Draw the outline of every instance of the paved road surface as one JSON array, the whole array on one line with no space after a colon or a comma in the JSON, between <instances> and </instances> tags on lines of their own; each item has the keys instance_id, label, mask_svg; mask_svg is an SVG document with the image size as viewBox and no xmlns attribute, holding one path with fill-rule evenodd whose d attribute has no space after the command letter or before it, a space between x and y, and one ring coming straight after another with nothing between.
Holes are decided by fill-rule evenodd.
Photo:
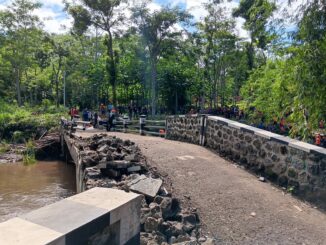
<instances>
[{"instance_id":1,"label":"paved road surface","mask_svg":"<svg viewBox=\"0 0 326 245\"><path fill-rule=\"evenodd\" d=\"M190 144L167 140L156 137L149 137L119 133L109 133L123 139L129 139L138 144L151 165L156 166L159 170L168 174L172 181L177 196L189 196L193 205L198 208L201 220L212 235L218 238L221 244L309 244L313 245L326 244L326 214L317 210L274 187L270 183L259 182L256 177L210 151L202 147ZM85 137L88 133L82 133ZM256 215L252 216L253 211Z\"/></svg>"}]
</instances>

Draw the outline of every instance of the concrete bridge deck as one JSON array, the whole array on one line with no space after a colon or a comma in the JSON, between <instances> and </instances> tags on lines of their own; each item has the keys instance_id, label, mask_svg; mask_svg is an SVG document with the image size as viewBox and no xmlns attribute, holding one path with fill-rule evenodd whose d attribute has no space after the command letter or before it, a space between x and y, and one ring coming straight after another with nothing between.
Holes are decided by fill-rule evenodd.
<instances>
[{"instance_id":1,"label":"concrete bridge deck","mask_svg":"<svg viewBox=\"0 0 326 245\"><path fill-rule=\"evenodd\" d=\"M107 134L116 136L122 139L129 139L137 143L151 165L158 168L161 173L167 173L172 182L176 193L179 197L184 197L183 202L191 202L193 206L198 208L204 228L219 240L221 244L314 244L326 244L326 214L283 192L280 188L265 182L259 182L257 177L206 149L200 146L168 140L156 137L147 137L136 135L113 132ZM91 136L96 132L76 132L77 136L87 137Z\"/></svg>"}]
</instances>

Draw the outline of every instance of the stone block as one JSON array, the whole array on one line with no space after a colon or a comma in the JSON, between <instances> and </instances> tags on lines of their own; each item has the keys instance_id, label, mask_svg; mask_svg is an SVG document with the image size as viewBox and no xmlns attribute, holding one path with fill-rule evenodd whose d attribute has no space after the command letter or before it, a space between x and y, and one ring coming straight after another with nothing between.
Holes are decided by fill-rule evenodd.
<instances>
[{"instance_id":1,"label":"stone block","mask_svg":"<svg viewBox=\"0 0 326 245\"><path fill-rule=\"evenodd\" d=\"M298 178L298 174L296 169L294 168L290 168L289 167L288 172L287 174L289 178L297 179Z\"/></svg>"},{"instance_id":2,"label":"stone block","mask_svg":"<svg viewBox=\"0 0 326 245\"><path fill-rule=\"evenodd\" d=\"M141 166L133 166L131 167L130 167L126 170L129 172L137 172L141 170Z\"/></svg>"},{"instance_id":3,"label":"stone block","mask_svg":"<svg viewBox=\"0 0 326 245\"><path fill-rule=\"evenodd\" d=\"M143 194L150 197L154 198L158 192L163 183L161 179L155 179L147 177L145 175L141 175L127 183L127 184L132 192L133 191L137 193Z\"/></svg>"}]
</instances>

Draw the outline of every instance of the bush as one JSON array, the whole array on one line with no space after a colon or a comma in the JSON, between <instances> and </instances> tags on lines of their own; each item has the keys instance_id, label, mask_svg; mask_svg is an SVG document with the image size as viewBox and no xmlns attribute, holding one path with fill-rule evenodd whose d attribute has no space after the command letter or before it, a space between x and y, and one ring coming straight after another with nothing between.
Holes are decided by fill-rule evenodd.
<instances>
[{"instance_id":1,"label":"bush","mask_svg":"<svg viewBox=\"0 0 326 245\"><path fill-rule=\"evenodd\" d=\"M46 109L50 111L45 111L44 108L20 107L13 105L9 106L9 105L5 103L0 101L0 139L2 140L6 139L11 140L17 143L20 143L28 141L28 139L38 137L46 130L59 126L60 119L63 114L63 108L56 109L52 106L50 106Z\"/></svg>"}]
</instances>

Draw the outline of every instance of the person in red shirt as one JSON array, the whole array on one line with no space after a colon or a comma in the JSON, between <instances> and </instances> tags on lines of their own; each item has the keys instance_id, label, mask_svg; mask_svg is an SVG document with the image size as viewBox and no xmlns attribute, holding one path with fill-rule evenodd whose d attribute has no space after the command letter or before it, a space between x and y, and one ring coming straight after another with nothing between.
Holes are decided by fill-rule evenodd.
<instances>
[{"instance_id":1,"label":"person in red shirt","mask_svg":"<svg viewBox=\"0 0 326 245\"><path fill-rule=\"evenodd\" d=\"M280 121L280 126L279 124L281 133L285 133L286 129L285 128L285 123L286 123L284 118L282 117Z\"/></svg>"},{"instance_id":2,"label":"person in red shirt","mask_svg":"<svg viewBox=\"0 0 326 245\"><path fill-rule=\"evenodd\" d=\"M69 112L70 117L71 115L71 121L73 119L75 112L75 108L73 107L72 106Z\"/></svg>"}]
</instances>

